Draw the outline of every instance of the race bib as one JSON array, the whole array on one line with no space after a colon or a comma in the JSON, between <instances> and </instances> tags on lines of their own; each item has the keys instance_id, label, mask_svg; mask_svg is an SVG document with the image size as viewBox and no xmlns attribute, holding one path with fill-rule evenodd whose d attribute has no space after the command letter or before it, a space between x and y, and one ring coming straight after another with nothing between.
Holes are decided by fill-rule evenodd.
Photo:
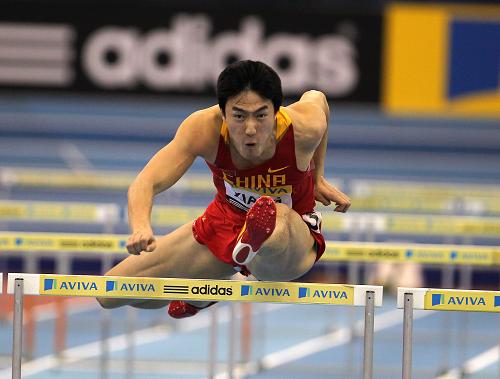
<instances>
[{"instance_id":1,"label":"race bib","mask_svg":"<svg viewBox=\"0 0 500 379\"><path fill-rule=\"evenodd\" d=\"M252 188L242 188L233 186L225 180L226 196L227 201L242 210L248 211L252 205L256 202L256 200L262 196L271 196L276 203L282 203L292 208L292 199L291 195L292 191L292 186L290 185L275 187L267 187L251 189Z\"/></svg>"}]
</instances>

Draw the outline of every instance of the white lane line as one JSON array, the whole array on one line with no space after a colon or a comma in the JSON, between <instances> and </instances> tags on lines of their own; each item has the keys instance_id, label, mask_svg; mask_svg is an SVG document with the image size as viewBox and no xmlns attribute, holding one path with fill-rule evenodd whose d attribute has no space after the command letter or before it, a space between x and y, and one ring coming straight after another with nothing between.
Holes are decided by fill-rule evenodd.
<instances>
[{"instance_id":1,"label":"white lane line","mask_svg":"<svg viewBox=\"0 0 500 379\"><path fill-rule=\"evenodd\" d=\"M74 171L95 171L95 168L90 161L78 148L74 143L66 142L62 142L59 148L59 152L62 158L70 169Z\"/></svg>"},{"instance_id":2,"label":"white lane line","mask_svg":"<svg viewBox=\"0 0 500 379\"><path fill-rule=\"evenodd\" d=\"M462 367L452 369L445 373L437 377L436 379L460 379L467 375L473 374L480 371L500 360L500 345L492 348L468 360L464 363Z\"/></svg>"},{"instance_id":3,"label":"white lane line","mask_svg":"<svg viewBox=\"0 0 500 379\"><path fill-rule=\"evenodd\" d=\"M357 335L362 335L364 327L364 320L358 320L354 326L354 332L350 327L345 327L322 336L311 339L290 347L267 355L255 362L250 362L241 366L236 369L235 378L241 378L256 374L260 371L269 370L319 352L334 348L348 343ZM403 317L402 310L397 309L389 311L375 317L374 332L378 332L391 327L396 326L402 323ZM422 312L414 311L414 319L417 319L429 316L436 312L428 311ZM215 376L215 379L228 379L230 376L228 372L222 372Z\"/></svg>"},{"instance_id":4,"label":"white lane line","mask_svg":"<svg viewBox=\"0 0 500 379\"><path fill-rule=\"evenodd\" d=\"M63 364L69 364L101 354L101 342L97 341L62 351L62 359L52 354L27 362L22 365L22 378L34 375L44 371L52 369ZM134 334L134 338L138 338L138 344L150 343L156 341L161 338L167 336L171 333L171 329L164 326L157 326L157 327L140 330ZM121 335L107 339L110 352L124 349L126 345L126 335ZM0 372L0 378L5 379L9 378L11 368Z\"/></svg>"},{"instance_id":5,"label":"white lane line","mask_svg":"<svg viewBox=\"0 0 500 379\"><path fill-rule=\"evenodd\" d=\"M22 365L22 373L23 378L37 374L41 372L53 369L64 364L69 364L97 356L101 355L101 341L97 341L67 349L61 352L61 358L52 354L27 362ZM134 346L138 346L166 339L176 332L185 333L209 327L211 322L210 313L206 312L191 318L182 320L176 324L176 328L169 326L162 325L139 330L133 333ZM106 339L109 349L109 353L126 349L127 345L127 335L123 334ZM229 307L219 307L217 315L219 323L228 322L230 316ZM280 305L270 304L265 307L260 307L256 313L273 311L290 305ZM11 367L0 371L0 379L10 379L11 375Z\"/></svg>"}]
</instances>

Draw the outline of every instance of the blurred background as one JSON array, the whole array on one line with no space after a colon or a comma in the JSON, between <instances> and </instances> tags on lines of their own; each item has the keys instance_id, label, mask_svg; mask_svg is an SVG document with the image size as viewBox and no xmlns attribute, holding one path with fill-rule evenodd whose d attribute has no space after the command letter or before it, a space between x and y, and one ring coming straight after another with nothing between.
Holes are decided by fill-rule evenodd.
<instances>
[{"instance_id":1,"label":"blurred background","mask_svg":"<svg viewBox=\"0 0 500 379\"><path fill-rule=\"evenodd\" d=\"M319 89L327 95L332 113L325 175L353 199L350 213L340 216L322 208L326 240L361 242L366 256L378 251L374 243L435 244L447 252L433 264L355 261L352 257L344 261L319 263L302 281L385 285L387 299L381 314L394 312L393 291L397 285L498 290L500 285L498 250L500 234L500 2L420 2L288 0L240 2L230 1L205 2L190 0L98 1L3 1L0 10L0 272L100 274L125 256L123 241L127 233L126 194L129 183L155 152L170 141L181 121L196 110L215 104L214 83L222 68L238 59L257 59L270 64L281 76L287 105L309 89ZM100 313L92 300L26 298L25 375L35 378L72 377L205 378L212 330L208 312L180 323L167 319L165 310L133 312L125 309ZM233 349L242 376L261 378L359 378L361 340L354 335L348 342L269 367L262 364L267 356L343 328L353 328L361 313L343 307L253 305L252 309L218 305L217 373L227 375L227 351ZM414 378L452 378L456 369L474 378L500 378L499 318L492 314L433 314L425 311L415 325ZM156 234L163 234L199 215L214 195L206 164L197 160L184 179L157 199L153 219ZM396 323L376 332L375 373L377 378L398 378L401 371L401 313L395 314ZM0 303L0 377L10 377L12 298L2 293ZM245 344L234 346L227 342L232 316L249 330L234 328ZM497 253L497 261L479 263L485 248ZM119 339L134 330L136 341L126 345ZM471 248L457 260L457 244ZM260 363L261 371L247 368L249 362ZM471 368L465 364L478 358L482 363Z\"/></svg>"}]
</instances>

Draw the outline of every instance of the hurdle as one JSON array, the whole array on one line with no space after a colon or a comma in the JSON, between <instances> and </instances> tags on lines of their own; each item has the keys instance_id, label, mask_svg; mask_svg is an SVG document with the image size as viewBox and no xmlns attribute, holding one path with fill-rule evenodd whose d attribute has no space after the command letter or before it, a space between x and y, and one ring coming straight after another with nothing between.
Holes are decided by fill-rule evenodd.
<instances>
[{"instance_id":1,"label":"hurdle","mask_svg":"<svg viewBox=\"0 0 500 379\"><path fill-rule=\"evenodd\" d=\"M410 379L412 366L412 352L413 310L453 311L470 312L491 312L500 313L500 291L459 290L449 289L409 288L399 287L397 297L397 308L404 308L403 337L403 352L402 379Z\"/></svg>"},{"instance_id":2,"label":"hurdle","mask_svg":"<svg viewBox=\"0 0 500 379\"><path fill-rule=\"evenodd\" d=\"M383 286L305 283L291 282L257 282L225 280L129 277L43 274L26 274L8 273L7 293L14 294L15 309L14 316L12 371L12 378L16 379L21 378L22 344L22 301L24 295L125 298L137 299L213 301L310 304L319 304L365 306L364 352L363 363L363 379L369 379L373 377L374 308L382 306Z\"/></svg>"}]
</instances>

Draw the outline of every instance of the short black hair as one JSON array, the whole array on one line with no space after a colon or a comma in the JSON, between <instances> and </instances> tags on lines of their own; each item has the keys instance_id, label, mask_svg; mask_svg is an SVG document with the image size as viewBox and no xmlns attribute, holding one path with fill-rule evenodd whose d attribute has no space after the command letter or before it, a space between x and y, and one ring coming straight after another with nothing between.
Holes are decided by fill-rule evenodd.
<instances>
[{"instance_id":1,"label":"short black hair","mask_svg":"<svg viewBox=\"0 0 500 379\"><path fill-rule=\"evenodd\" d=\"M227 66L220 74L217 81L216 92L219 106L223 114L225 114L225 107L228 99L246 90L253 90L263 98L271 100L273 104L275 113L278 111L283 101L283 97L280 77L271 67L261 61L244 60L235 62Z\"/></svg>"}]
</instances>

